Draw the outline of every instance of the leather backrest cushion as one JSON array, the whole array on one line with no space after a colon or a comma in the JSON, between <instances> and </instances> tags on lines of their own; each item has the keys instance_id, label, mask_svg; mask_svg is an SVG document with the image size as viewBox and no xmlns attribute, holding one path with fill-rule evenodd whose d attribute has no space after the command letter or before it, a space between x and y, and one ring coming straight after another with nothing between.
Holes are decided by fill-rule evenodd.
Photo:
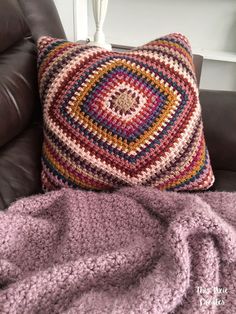
<instances>
[{"instance_id":1,"label":"leather backrest cushion","mask_svg":"<svg viewBox=\"0 0 236 314\"><path fill-rule=\"evenodd\" d=\"M36 53L35 44L30 39L30 32L21 9L17 0L1 0L0 3L0 146L5 144L28 126L30 122L36 101L37 89L37 80Z\"/></svg>"},{"instance_id":2,"label":"leather backrest cushion","mask_svg":"<svg viewBox=\"0 0 236 314\"><path fill-rule=\"evenodd\" d=\"M17 41L21 40L24 36L29 35L29 30L24 18L18 2L17 0L1 0L0 3L0 53L16 43Z\"/></svg>"},{"instance_id":3,"label":"leather backrest cushion","mask_svg":"<svg viewBox=\"0 0 236 314\"><path fill-rule=\"evenodd\" d=\"M236 171L236 101L236 92L228 92L216 91L202 90L200 94L200 100L202 107L202 111L205 135L208 148L213 168L219 170L227 170Z\"/></svg>"},{"instance_id":4,"label":"leather backrest cushion","mask_svg":"<svg viewBox=\"0 0 236 314\"><path fill-rule=\"evenodd\" d=\"M37 77L36 56L35 45L27 39L24 39L15 45L9 48L0 54L0 146L6 143L27 127L30 123L34 109L38 102L37 97Z\"/></svg>"},{"instance_id":5,"label":"leather backrest cushion","mask_svg":"<svg viewBox=\"0 0 236 314\"><path fill-rule=\"evenodd\" d=\"M0 0L0 147L12 139L22 131L30 124L34 110L39 104L37 81L36 50L35 45L31 39L31 32L35 40L42 34L58 35L65 38L65 34L54 3L52 0Z\"/></svg>"}]
</instances>

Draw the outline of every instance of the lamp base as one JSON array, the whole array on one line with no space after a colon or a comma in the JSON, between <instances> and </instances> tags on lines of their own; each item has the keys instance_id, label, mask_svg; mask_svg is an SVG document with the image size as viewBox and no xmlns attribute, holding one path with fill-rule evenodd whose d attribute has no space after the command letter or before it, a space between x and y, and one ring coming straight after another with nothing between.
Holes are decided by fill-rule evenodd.
<instances>
[{"instance_id":1,"label":"lamp base","mask_svg":"<svg viewBox=\"0 0 236 314\"><path fill-rule=\"evenodd\" d=\"M104 42L104 43L93 41L91 41L87 44L91 46L96 46L102 48L103 48L110 51L112 50L112 48L111 44Z\"/></svg>"}]
</instances>

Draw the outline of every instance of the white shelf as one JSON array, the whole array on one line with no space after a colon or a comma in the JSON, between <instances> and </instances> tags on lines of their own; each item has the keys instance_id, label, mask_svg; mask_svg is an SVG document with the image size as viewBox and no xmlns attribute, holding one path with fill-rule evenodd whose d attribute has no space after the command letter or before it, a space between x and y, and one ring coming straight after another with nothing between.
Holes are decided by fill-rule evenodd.
<instances>
[{"instance_id":1,"label":"white shelf","mask_svg":"<svg viewBox=\"0 0 236 314\"><path fill-rule=\"evenodd\" d=\"M195 54L199 54L203 56L204 58L204 59L217 61L230 62L236 62L236 53L231 52L219 51L210 50L200 49L193 49L193 53Z\"/></svg>"}]
</instances>

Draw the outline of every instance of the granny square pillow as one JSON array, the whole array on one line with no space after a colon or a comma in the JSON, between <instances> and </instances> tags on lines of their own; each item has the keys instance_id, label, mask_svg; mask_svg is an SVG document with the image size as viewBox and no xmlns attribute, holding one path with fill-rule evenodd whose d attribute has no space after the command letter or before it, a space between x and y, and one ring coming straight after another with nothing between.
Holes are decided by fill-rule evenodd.
<instances>
[{"instance_id":1,"label":"granny square pillow","mask_svg":"<svg viewBox=\"0 0 236 314\"><path fill-rule=\"evenodd\" d=\"M198 91L189 41L182 35L174 33L127 52L111 52L95 46L83 45L49 37L41 37L38 43L38 55L39 85L44 117L44 138L42 162L42 179L43 189L47 191L65 187L82 188L96 190L106 190L124 186L142 185L155 187L160 190L190 191L207 189L213 184L214 178L204 138Z\"/></svg>"}]
</instances>

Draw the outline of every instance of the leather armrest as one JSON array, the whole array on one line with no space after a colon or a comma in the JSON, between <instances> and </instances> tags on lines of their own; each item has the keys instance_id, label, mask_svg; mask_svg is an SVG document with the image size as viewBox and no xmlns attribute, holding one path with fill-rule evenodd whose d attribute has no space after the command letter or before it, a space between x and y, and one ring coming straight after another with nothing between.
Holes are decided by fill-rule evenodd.
<instances>
[{"instance_id":1,"label":"leather armrest","mask_svg":"<svg viewBox=\"0 0 236 314\"><path fill-rule=\"evenodd\" d=\"M200 100L202 107L203 120L206 139L213 167L213 169L221 170L236 171L236 92L223 91L201 90L200 93Z\"/></svg>"},{"instance_id":2,"label":"leather armrest","mask_svg":"<svg viewBox=\"0 0 236 314\"><path fill-rule=\"evenodd\" d=\"M18 2L14 0L1 0L0 3L0 52L3 52L23 38L23 36L26 36L30 34L27 24L25 22L24 17L19 6Z\"/></svg>"},{"instance_id":3,"label":"leather armrest","mask_svg":"<svg viewBox=\"0 0 236 314\"><path fill-rule=\"evenodd\" d=\"M34 41L36 41L42 36L46 35L58 38L66 38L66 36L61 22L55 5L54 1L50 0L18 0L24 14L26 21L29 26Z\"/></svg>"}]
</instances>

